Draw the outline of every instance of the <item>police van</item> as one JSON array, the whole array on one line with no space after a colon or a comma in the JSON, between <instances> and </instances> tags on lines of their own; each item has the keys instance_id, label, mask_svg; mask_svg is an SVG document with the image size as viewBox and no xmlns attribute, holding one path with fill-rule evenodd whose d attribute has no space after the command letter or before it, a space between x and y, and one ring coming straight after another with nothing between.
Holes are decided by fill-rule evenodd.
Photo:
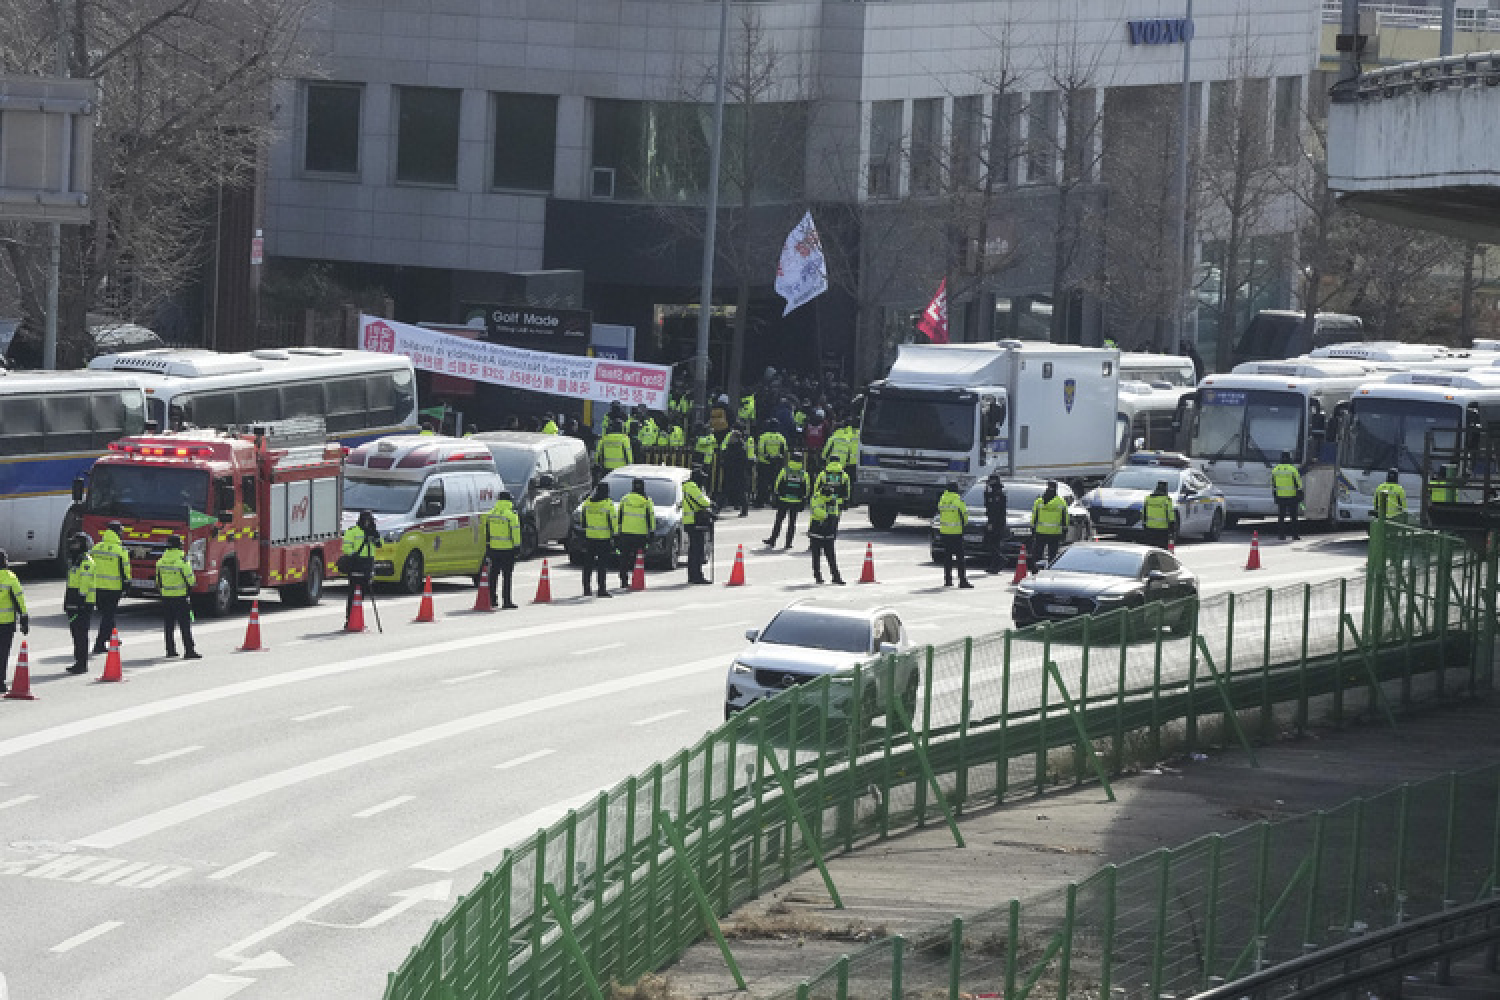
<instances>
[{"instance_id":1,"label":"police van","mask_svg":"<svg viewBox=\"0 0 1500 1000\"><path fill-rule=\"evenodd\" d=\"M480 572L486 548L483 515L491 509L504 486L491 454L483 444L464 439L423 434L390 436L370 441L352 450L346 457L344 487L344 528L351 526L362 510L372 511L382 543L375 553L375 581L397 583L406 593L421 593L426 576L458 575L473 576Z\"/></svg>"}]
</instances>

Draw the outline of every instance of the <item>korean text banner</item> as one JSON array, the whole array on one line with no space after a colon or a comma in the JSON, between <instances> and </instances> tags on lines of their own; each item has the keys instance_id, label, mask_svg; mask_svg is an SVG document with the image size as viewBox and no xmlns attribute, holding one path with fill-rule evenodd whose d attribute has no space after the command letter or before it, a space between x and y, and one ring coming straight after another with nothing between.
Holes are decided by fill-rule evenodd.
<instances>
[{"instance_id":1,"label":"korean text banner","mask_svg":"<svg viewBox=\"0 0 1500 1000\"><path fill-rule=\"evenodd\" d=\"M361 316L361 347L368 351L407 355L418 369L499 385L564 396L631 405L639 403L652 410L667 410L672 368L666 366L532 351L476 340L370 316Z\"/></svg>"}]
</instances>

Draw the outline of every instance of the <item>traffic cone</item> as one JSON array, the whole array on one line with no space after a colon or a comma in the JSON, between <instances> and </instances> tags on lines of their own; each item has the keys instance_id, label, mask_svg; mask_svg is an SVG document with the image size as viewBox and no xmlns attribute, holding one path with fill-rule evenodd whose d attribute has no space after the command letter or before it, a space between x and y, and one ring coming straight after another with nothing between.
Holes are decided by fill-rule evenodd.
<instances>
[{"instance_id":1,"label":"traffic cone","mask_svg":"<svg viewBox=\"0 0 1500 1000\"><path fill-rule=\"evenodd\" d=\"M1175 553L1175 538L1169 538L1168 546L1167 547L1167 551L1171 553Z\"/></svg>"},{"instance_id":2,"label":"traffic cone","mask_svg":"<svg viewBox=\"0 0 1500 1000\"><path fill-rule=\"evenodd\" d=\"M645 572L644 551L638 551L636 557L629 589L633 591L642 591L646 589L645 578Z\"/></svg>"},{"instance_id":3,"label":"traffic cone","mask_svg":"<svg viewBox=\"0 0 1500 1000\"><path fill-rule=\"evenodd\" d=\"M472 610L476 612L490 612L495 610L489 591L488 581L489 575L489 559L487 558L482 562L475 602Z\"/></svg>"},{"instance_id":4,"label":"traffic cone","mask_svg":"<svg viewBox=\"0 0 1500 1000\"><path fill-rule=\"evenodd\" d=\"M122 660L118 632L116 628L112 633L109 644L105 665L98 682L123 682Z\"/></svg>"},{"instance_id":5,"label":"traffic cone","mask_svg":"<svg viewBox=\"0 0 1500 1000\"><path fill-rule=\"evenodd\" d=\"M258 610L258 600L253 602L244 642L238 651L266 651L268 647L263 646L261 640L259 615Z\"/></svg>"},{"instance_id":6,"label":"traffic cone","mask_svg":"<svg viewBox=\"0 0 1500 1000\"><path fill-rule=\"evenodd\" d=\"M1257 570L1262 569L1258 544L1258 531L1252 532L1252 540L1248 559L1245 570Z\"/></svg>"},{"instance_id":7,"label":"traffic cone","mask_svg":"<svg viewBox=\"0 0 1500 1000\"><path fill-rule=\"evenodd\" d=\"M552 599L550 587L550 578L548 562L544 559L536 593L532 603L550 603Z\"/></svg>"},{"instance_id":8,"label":"traffic cone","mask_svg":"<svg viewBox=\"0 0 1500 1000\"><path fill-rule=\"evenodd\" d=\"M431 578L429 574L425 579L423 596L416 616L413 620L414 623L432 623L436 621L431 585ZM484 586L486 582L483 578L480 585Z\"/></svg>"},{"instance_id":9,"label":"traffic cone","mask_svg":"<svg viewBox=\"0 0 1500 1000\"><path fill-rule=\"evenodd\" d=\"M31 692L29 672L29 657L27 640L23 639L19 651L13 682L9 690L3 697L7 700L37 700Z\"/></svg>"},{"instance_id":10,"label":"traffic cone","mask_svg":"<svg viewBox=\"0 0 1500 1000\"><path fill-rule=\"evenodd\" d=\"M352 633L365 631L366 627L364 618L362 594L360 587L355 587L352 607L344 631Z\"/></svg>"},{"instance_id":11,"label":"traffic cone","mask_svg":"<svg viewBox=\"0 0 1500 1000\"><path fill-rule=\"evenodd\" d=\"M1020 549L1012 582L1012 586L1021 583L1028 575L1028 570L1026 549L1023 545Z\"/></svg>"},{"instance_id":12,"label":"traffic cone","mask_svg":"<svg viewBox=\"0 0 1500 1000\"><path fill-rule=\"evenodd\" d=\"M746 584L743 557L743 544L737 546L737 552L730 576L726 583L726 586L742 586Z\"/></svg>"},{"instance_id":13,"label":"traffic cone","mask_svg":"<svg viewBox=\"0 0 1500 1000\"><path fill-rule=\"evenodd\" d=\"M872 543L867 542L867 549L863 567L858 583L877 583L876 579L873 558L873 554Z\"/></svg>"}]
</instances>

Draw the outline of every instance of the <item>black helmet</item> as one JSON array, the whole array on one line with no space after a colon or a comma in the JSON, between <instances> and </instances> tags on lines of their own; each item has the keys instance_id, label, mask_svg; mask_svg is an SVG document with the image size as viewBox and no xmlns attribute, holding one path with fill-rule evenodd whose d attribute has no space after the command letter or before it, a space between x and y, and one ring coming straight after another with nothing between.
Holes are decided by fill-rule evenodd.
<instances>
[{"instance_id":1,"label":"black helmet","mask_svg":"<svg viewBox=\"0 0 1500 1000\"><path fill-rule=\"evenodd\" d=\"M594 496L595 501L610 499L610 487L608 483L602 481L596 485Z\"/></svg>"},{"instance_id":2,"label":"black helmet","mask_svg":"<svg viewBox=\"0 0 1500 1000\"><path fill-rule=\"evenodd\" d=\"M1168 480L1158 480L1156 486L1157 490L1163 493L1167 492L1169 488Z\"/></svg>"},{"instance_id":3,"label":"black helmet","mask_svg":"<svg viewBox=\"0 0 1500 1000\"><path fill-rule=\"evenodd\" d=\"M181 549L183 546L183 540L182 536L175 534L170 534L165 545L169 549Z\"/></svg>"},{"instance_id":4,"label":"black helmet","mask_svg":"<svg viewBox=\"0 0 1500 1000\"><path fill-rule=\"evenodd\" d=\"M644 494L645 490L644 478L634 478L632 481L632 488L635 492Z\"/></svg>"},{"instance_id":5,"label":"black helmet","mask_svg":"<svg viewBox=\"0 0 1500 1000\"><path fill-rule=\"evenodd\" d=\"M513 497L509 490L502 489L497 494L497 500L513 501Z\"/></svg>"},{"instance_id":6,"label":"black helmet","mask_svg":"<svg viewBox=\"0 0 1500 1000\"><path fill-rule=\"evenodd\" d=\"M1396 468L1392 468L1388 470L1387 478L1387 482L1394 483L1398 482L1399 478L1399 470Z\"/></svg>"},{"instance_id":7,"label":"black helmet","mask_svg":"<svg viewBox=\"0 0 1500 1000\"><path fill-rule=\"evenodd\" d=\"M87 533L80 531L71 536L69 540L68 547L69 552L74 555L81 555L90 551L93 545L93 541Z\"/></svg>"}]
</instances>

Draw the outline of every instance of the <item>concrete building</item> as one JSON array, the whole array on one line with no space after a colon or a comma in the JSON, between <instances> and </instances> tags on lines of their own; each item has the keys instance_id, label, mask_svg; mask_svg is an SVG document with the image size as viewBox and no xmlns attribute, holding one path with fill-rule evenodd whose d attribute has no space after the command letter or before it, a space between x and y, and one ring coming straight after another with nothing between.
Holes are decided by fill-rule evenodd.
<instances>
[{"instance_id":1,"label":"concrete building","mask_svg":"<svg viewBox=\"0 0 1500 1000\"><path fill-rule=\"evenodd\" d=\"M1192 110L1209 153L1228 108L1246 108L1269 156L1290 157L1319 53L1319 0L1199 0L1190 26L1170 0L920 0L880 2L732 2L716 304L747 313L746 372L771 364L869 377L946 277L953 339L1022 335L1096 343L1109 336L1128 346L1160 341L1172 324L1170 242L1181 207L1171 194L1185 34L1192 36ZM523 273L566 268L584 273L583 303L597 321L635 326L639 358L676 362L690 355L698 294L701 219L720 4L691 0L318 0L310 34L321 76L284 82L274 99L280 138L270 160L263 215L268 258L280 269L324 261L350 287L380 285L392 294L399 320L461 321L468 304L497 300ZM1288 304L1294 217L1282 206L1260 213L1239 273L1245 309ZM771 284L785 234L811 208L829 259L831 291L784 318ZM1199 298L1213 294L1215 210L1198 205L1188 232L1201 260ZM726 377L723 319L715 321L712 379Z\"/></svg>"}]
</instances>

